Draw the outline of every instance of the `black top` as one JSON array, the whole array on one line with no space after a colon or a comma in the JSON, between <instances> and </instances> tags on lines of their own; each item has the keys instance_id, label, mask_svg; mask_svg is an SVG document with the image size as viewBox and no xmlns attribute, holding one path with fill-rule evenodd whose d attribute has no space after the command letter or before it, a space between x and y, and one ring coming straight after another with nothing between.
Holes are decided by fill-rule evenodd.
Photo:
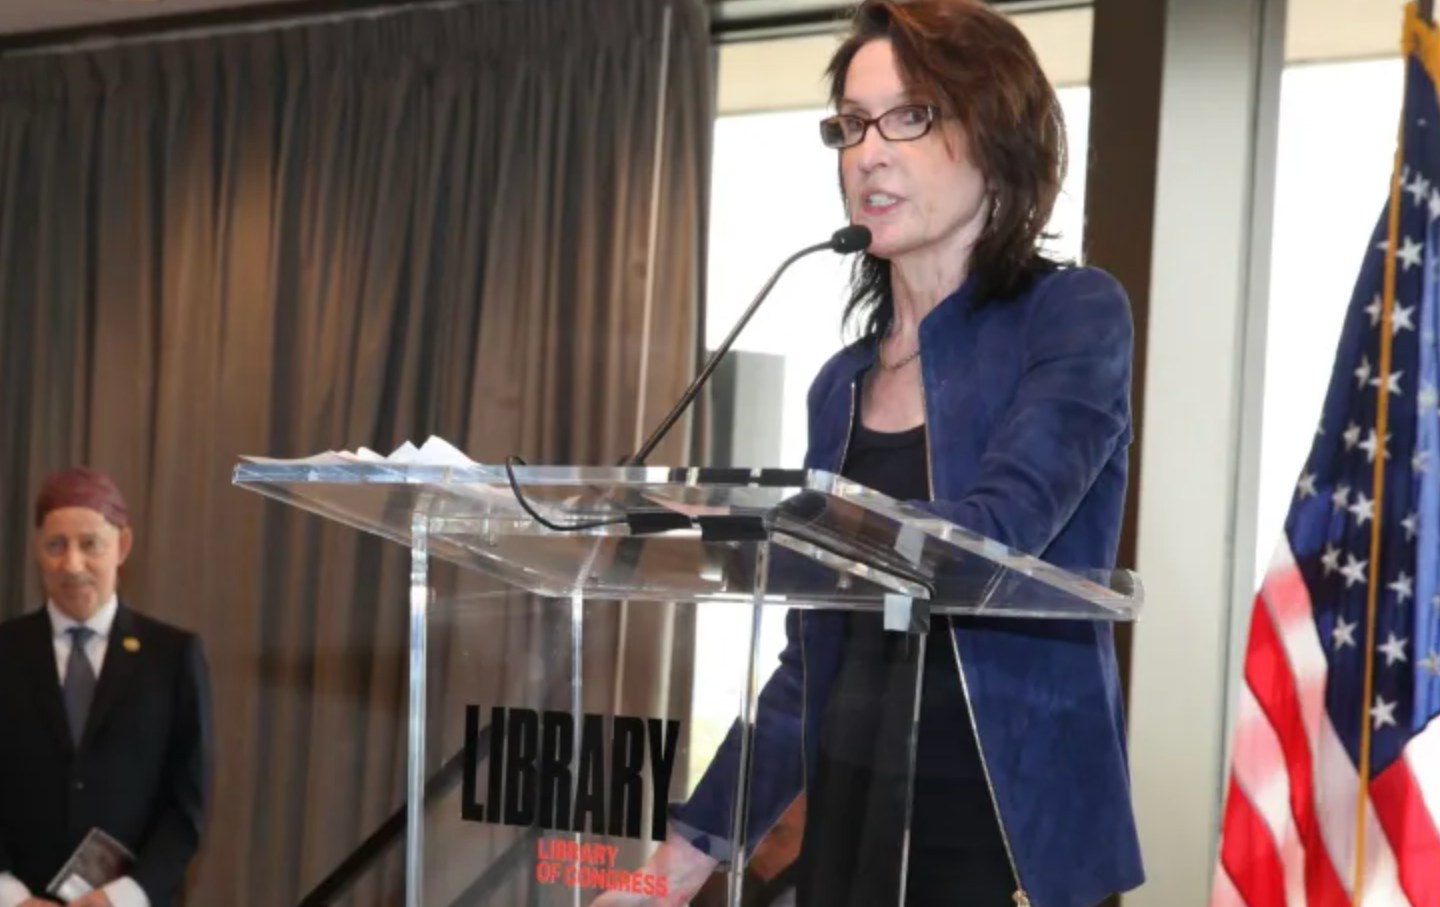
<instances>
[{"instance_id":1,"label":"black top","mask_svg":"<svg viewBox=\"0 0 1440 907\"><path fill-rule=\"evenodd\" d=\"M857 418L842 469L843 476L897 500L929 500L931 495L926 447L926 426L922 424L911 429L896 433L875 431L863 425Z\"/></svg>"},{"instance_id":2,"label":"black top","mask_svg":"<svg viewBox=\"0 0 1440 907\"><path fill-rule=\"evenodd\" d=\"M921 732L916 757L917 779L932 777L975 780L982 797L976 801L988 813L993 812L971 724L948 617L933 616L927 643L921 707ZM883 707L886 697L890 707L913 704L913 692L906 660L911 641L901 634L884 631L882 617L869 613L852 622L847 642L847 655L837 691L843 701L862 700L866 708ZM841 475L902 502L931 499L925 425L895 433L874 431L861 424L858 415ZM871 668L903 668L895 681L882 682Z\"/></svg>"},{"instance_id":3,"label":"black top","mask_svg":"<svg viewBox=\"0 0 1440 907\"><path fill-rule=\"evenodd\" d=\"M910 721L914 713L916 637L884 629L882 615L855 611L847 615L843 660L821 719L819 764L809 799L797 891L800 907L862 907L892 901L902 866L900 837L891 835L904 821ZM1013 886L961 683L949 617L933 617L926 643L914 785L906 907L956 904L1006 905ZM931 499L925 425L894 433L869 430L856 418L841 475L900 501Z\"/></svg>"}]
</instances>

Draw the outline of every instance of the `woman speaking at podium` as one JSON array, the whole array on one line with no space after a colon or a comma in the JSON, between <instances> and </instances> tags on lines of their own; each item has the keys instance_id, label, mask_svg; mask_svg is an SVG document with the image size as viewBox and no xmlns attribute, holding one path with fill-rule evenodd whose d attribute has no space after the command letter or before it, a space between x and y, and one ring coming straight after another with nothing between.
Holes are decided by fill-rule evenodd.
<instances>
[{"instance_id":1,"label":"woman speaking at podium","mask_svg":"<svg viewBox=\"0 0 1440 907\"><path fill-rule=\"evenodd\" d=\"M1107 568L1115 563L1127 480L1132 325L1126 293L1109 274L1051 261L1039 246L1066 168L1061 108L1028 43L1012 23L974 0L871 0L862 4L829 72L834 113L819 124L822 142L837 151L841 186L850 222L870 228L873 241L856 266L846 318L861 336L826 363L810 389L807 467L837 472L899 500L916 501L949 521L1066 569ZM899 840L876 842L877 829L902 827L906 766L874 758L876 734L889 712L913 710L915 664L896 655L906 639L863 623L873 615L796 611L788 615L789 644L758 705L750 846L803 791L806 799L805 832L795 874L799 907L870 907L896 903L902 873L908 907L1088 907L1143 880L1130 798L1120 687L1110 626L1102 622L1032 622L935 617L927 642L908 857ZM678 819L655 864L671 878L673 902L683 903L723 855L704 831L728 829L735 753L722 750Z\"/></svg>"}]
</instances>

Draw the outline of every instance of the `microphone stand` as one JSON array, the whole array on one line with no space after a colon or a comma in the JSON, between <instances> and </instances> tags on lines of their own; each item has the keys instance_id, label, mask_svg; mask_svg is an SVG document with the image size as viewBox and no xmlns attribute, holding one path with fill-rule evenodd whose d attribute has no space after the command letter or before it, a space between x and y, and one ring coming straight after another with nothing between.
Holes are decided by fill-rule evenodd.
<instances>
[{"instance_id":1,"label":"microphone stand","mask_svg":"<svg viewBox=\"0 0 1440 907\"><path fill-rule=\"evenodd\" d=\"M843 254L866 249L871 241L871 232L863 226L852 225L837 230L829 240L806 247L786 258L764 285L718 348L711 356L671 410L634 454L621 460L619 466L643 466L647 458L692 402L783 273L797 260L815 252L828 249ZM512 455L505 460L506 474L514 496L526 513L539 524L555 531L585 531L630 521L624 517L609 517L566 523L555 522L536 510L526 498L514 472L514 466L525 465L521 458Z\"/></svg>"},{"instance_id":2,"label":"microphone stand","mask_svg":"<svg viewBox=\"0 0 1440 907\"><path fill-rule=\"evenodd\" d=\"M821 250L831 250L844 253L862 250L869 245L870 231L863 227L850 226L837 231L830 240L809 246L791 255L780 265L761 289L718 348L710 356L704 366L671 410L634 454L621 461L621 466L643 466L647 458L692 402L756 311L788 267L800 258Z\"/></svg>"}]
</instances>

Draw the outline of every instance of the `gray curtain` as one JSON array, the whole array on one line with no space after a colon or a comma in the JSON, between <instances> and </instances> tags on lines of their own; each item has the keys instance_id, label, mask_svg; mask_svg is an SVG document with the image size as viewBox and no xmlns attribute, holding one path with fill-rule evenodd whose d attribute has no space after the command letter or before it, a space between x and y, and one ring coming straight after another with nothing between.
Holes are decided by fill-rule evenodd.
<instances>
[{"instance_id":1,"label":"gray curtain","mask_svg":"<svg viewBox=\"0 0 1440 907\"><path fill-rule=\"evenodd\" d=\"M139 609L201 633L214 668L218 755L215 804L191 887L191 904L292 904L403 800L406 552L232 488L229 475L241 453L289 456L442 435L485 462L516 452L535 462L612 463L633 447L636 422L654 423L696 367L713 100L706 17L700 0L487 0L317 23L0 59L0 571L0 617L40 604L28 547L30 501L44 473L75 462L110 470L128 493L139 547L122 576L122 594ZM400 863L372 876L354 902L392 903ZM686 463L690 452L683 424L651 462ZM632 621L617 646L651 649L643 621Z\"/></svg>"}]
</instances>

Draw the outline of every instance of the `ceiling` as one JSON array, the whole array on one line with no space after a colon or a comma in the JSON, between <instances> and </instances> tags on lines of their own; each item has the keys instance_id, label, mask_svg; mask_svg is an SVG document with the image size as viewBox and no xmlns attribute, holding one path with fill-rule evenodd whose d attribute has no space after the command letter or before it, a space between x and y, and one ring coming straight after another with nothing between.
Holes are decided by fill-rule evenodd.
<instances>
[{"instance_id":1,"label":"ceiling","mask_svg":"<svg viewBox=\"0 0 1440 907\"><path fill-rule=\"evenodd\" d=\"M285 0L0 0L0 33L28 32L75 28L149 17L199 14L216 10L244 6L256 6Z\"/></svg>"},{"instance_id":2,"label":"ceiling","mask_svg":"<svg viewBox=\"0 0 1440 907\"><path fill-rule=\"evenodd\" d=\"M72 30L103 31L110 25L122 25L129 19L201 17L223 11L218 18L233 19L247 11L261 15L266 5L287 5L293 10L324 8L331 12L369 6L423 2L419 0L0 0L0 35L22 35L21 42L29 40L29 33ZM1397 48L1402 0L1288 0L1287 59L1293 62L1393 54ZM834 22L854 0L704 0L711 8L714 38L719 42L815 32L816 26ZM1068 9L1074 14L1090 4L1087 0L990 0L1011 13ZM147 28L132 21L129 28Z\"/></svg>"},{"instance_id":3,"label":"ceiling","mask_svg":"<svg viewBox=\"0 0 1440 907\"><path fill-rule=\"evenodd\" d=\"M187 18L224 11L222 18L230 21L266 5L285 5L297 13L321 7L327 12L341 12L348 8L419 2L423 0L0 0L0 33L8 35L78 29L92 31L129 22L132 29L136 20L151 18ZM710 9L715 34L718 40L729 40L741 35L747 38L832 30L855 0L704 0ZM990 0L1000 6L1013 7L1056 4L1085 5L1090 0Z\"/></svg>"},{"instance_id":4,"label":"ceiling","mask_svg":"<svg viewBox=\"0 0 1440 907\"><path fill-rule=\"evenodd\" d=\"M0 0L0 33L19 33L90 27L147 18L197 15L221 10L236 11L243 8L282 3L296 4L296 0ZM854 0L706 0L716 22L739 23L755 17L776 17L803 20L818 14L838 17L839 11Z\"/></svg>"}]
</instances>

